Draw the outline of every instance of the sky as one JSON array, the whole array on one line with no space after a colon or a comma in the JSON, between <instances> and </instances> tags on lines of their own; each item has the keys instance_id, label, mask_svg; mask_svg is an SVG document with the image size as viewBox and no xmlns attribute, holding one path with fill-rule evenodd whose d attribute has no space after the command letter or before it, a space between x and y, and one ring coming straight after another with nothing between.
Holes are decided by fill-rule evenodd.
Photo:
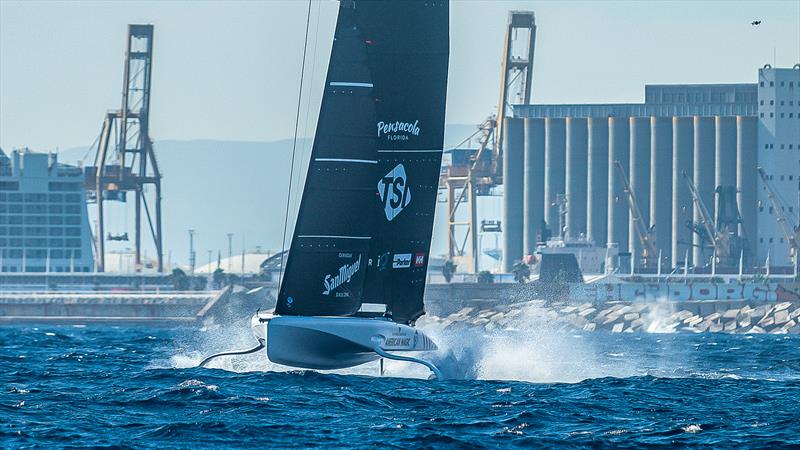
<instances>
[{"instance_id":1,"label":"sky","mask_svg":"<svg viewBox=\"0 0 800 450\"><path fill-rule=\"evenodd\" d=\"M7 149L25 147L43 151L90 145L98 135L105 110L119 108L126 26L129 22L155 24L151 133L154 139L211 139L249 141L270 141L287 138L293 135L308 2L304 1L32 1L0 0L0 147ZM644 83L755 82L757 69L767 62L787 67L800 62L800 0L711 2L667 1L453 1L451 5L451 55L447 121L452 124L475 124L496 110L503 36L509 10L534 10L538 24L534 74L534 103L591 103L643 101ZM312 1L305 93L302 103L300 135L311 135L331 44L337 6L334 0ZM763 21L759 27L749 25L755 19Z\"/></svg>"},{"instance_id":2,"label":"sky","mask_svg":"<svg viewBox=\"0 0 800 450\"><path fill-rule=\"evenodd\" d=\"M40 152L91 146L99 134L105 111L120 107L126 27L130 23L149 23L155 26L151 122L151 137L158 142L213 140L252 143L282 140L293 137L304 46L308 50L298 126L299 137L312 136L325 76L338 5L335 0L312 0L306 0L190 1L32 1L0 0L0 149L29 148ZM800 62L800 0L774 1L489 1L451 0L451 50L447 108L447 124L476 124L497 110L503 41L509 10L532 10L536 12L537 30L533 84L533 103L606 103L643 101L645 83L755 83L758 68L767 63L786 68ZM198 228L201 262L207 249L226 249L227 221L216 228L206 216L197 216L195 206L183 203L176 191L195 190L212 199L216 187L192 184L192 174L219 174L214 183L238 184L220 177L243 172L213 165L245 161L253 155L224 155L229 149L251 147L220 145L218 160L205 151L202 158L184 157L191 151L159 156L164 161L186 158L186 174L178 163L165 176L165 195L171 216L165 224L168 251L186 256L185 228ZM250 231L237 227L237 242L247 232L247 243L275 249L275 239L255 223ZM234 224L268 219L252 216L252 205L246 204L224 216ZM480 206L490 219L500 217L496 202ZM207 213L219 217L222 206L209 205ZM310 18L308 42L305 38L307 14ZM762 20L761 26L751 26L752 20ZM161 148L185 148L177 144ZM276 210L262 206L258 211Z\"/></svg>"}]
</instances>

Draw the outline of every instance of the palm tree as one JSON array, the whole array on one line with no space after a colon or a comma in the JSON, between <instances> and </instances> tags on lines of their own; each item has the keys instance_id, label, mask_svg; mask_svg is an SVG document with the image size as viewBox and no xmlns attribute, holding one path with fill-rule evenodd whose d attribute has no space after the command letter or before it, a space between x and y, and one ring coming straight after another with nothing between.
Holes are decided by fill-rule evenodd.
<instances>
[{"instance_id":1,"label":"palm tree","mask_svg":"<svg viewBox=\"0 0 800 450\"><path fill-rule=\"evenodd\" d=\"M517 261L512 267L512 272L514 275L514 280L519 283L524 283L528 281L531 274L530 270L530 266L522 261Z\"/></svg>"},{"instance_id":2,"label":"palm tree","mask_svg":"<svg viewBox=\"0 0 800 450\"><path fill-rule=\"evenodd\" d=\"M179 268L175 268L172 272L171 277L174 289L178 291L185 291L189 289L189 281L188 277L184 271Z\"/></svg>"},{"instance_id":3,"label":"palm tree","mask_svg":"<svg viewBox=\"0 0 800 450\"><path fill-rule=\"evenodd\" d=\"M223 269L218 267L213 273L212 276L212 281L214 285L216 288L220 288L224 282L225 278L225 273Z\"/></svg>"},{"instance_id":4,"label":"palm tree","mask_svg":"<svg viewBox=\"0 0 800 450\"><path fill-rule=\"evenodd\" d=\"M494 283L494 276L491 272L487 271L483 271L479 272L477 279L478 283L481 284L487 284Z\"/></svg>"}]
</instances>

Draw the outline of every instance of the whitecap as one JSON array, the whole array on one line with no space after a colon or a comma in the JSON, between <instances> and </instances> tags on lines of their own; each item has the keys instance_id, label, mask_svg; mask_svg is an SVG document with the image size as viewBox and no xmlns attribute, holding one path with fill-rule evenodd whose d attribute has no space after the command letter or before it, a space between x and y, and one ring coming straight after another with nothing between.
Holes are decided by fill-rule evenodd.
<instances>
[{"instance_id":1,"label":"whitecap","mask_svg":"<svg viewBox=\"0 0 800 450\"><path fill-rule=\"evenodd\" d=\"M624 434L629 432L629 430L621 429L617 429L609 431L603 434L607 435L619 435Z\"/></svg>"},{"instance_id":2,"label":"whitecap","mask_svg":"<svg viewBox=\"0 0 800 450\"><path fill-rule=\"evenodd\" d=\"M702 431L702 429L700 425L696 424L691 424L684 427L682 427L682 430L687 433L697 433Z\"/></svg>"},{"instance_id":3,"label":"whitecap","mask_svg":"<svg viewBox=\"0 0 800 450\"><path fill-rule=\"evenodd\" d=\"M194 379L190 379L183 382L178 385L179 388L195 387L204 388L210 391L214 391L214 392L218 390L218 386L211 384L207 384L199 380Z\"/></svg>"}]
</instances>

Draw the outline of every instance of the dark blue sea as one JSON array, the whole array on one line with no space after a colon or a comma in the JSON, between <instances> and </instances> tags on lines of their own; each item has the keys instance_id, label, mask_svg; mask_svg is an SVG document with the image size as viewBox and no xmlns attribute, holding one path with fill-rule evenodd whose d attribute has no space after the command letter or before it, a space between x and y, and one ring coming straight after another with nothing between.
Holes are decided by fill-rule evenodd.
<instances>
[{"instance_id":1,"label":"dark blue sea","mask_svg":"<svg viewBox=\"0 0 800 450\"><path fill-rule=\"evenodd\" d=\"M145 328L88 324L84 326L28 325L0 327L0 447L120 446L125 447L385 447L472 448L495 447L631 447L654 446L767 447L800 446L800 335L630 334L550 332L504 333L480 337L461 332L439 338L450 353L439 362L456 380L428 381L424 371L397 363L387 365L388 377L377 377L377 366L366 366L346 374L293 371L267 364L264 353L218 363L220 368L192 368L204 353L248 346L247 337L221 328Z\"/></svg>"}]
</instances>

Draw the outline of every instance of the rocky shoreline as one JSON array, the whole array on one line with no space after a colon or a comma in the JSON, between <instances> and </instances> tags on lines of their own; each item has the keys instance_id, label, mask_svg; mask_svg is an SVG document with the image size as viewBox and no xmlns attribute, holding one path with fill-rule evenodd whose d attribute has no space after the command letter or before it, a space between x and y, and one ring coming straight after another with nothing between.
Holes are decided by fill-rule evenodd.
<instances>
[{"instance_id":1,"label":"rocky shoreline","mask_svg":"<svg viewBox=\"0 0 800 450\"><path fill-rule=\"evenodd\" d=\"M784 302L749 304L745 301L720 303L714 302L617 302L599 307L588 302L576 305L565 302L549 302L542 299L526 302L485 308L467 307L447 316L426 318L439 323L444 328L466 324L482 327L488 332L500 329L514 329L527 322L541 321L564 328L589 332L604 331L615 333L664 333L687 332L693 333L712 332L746 334L800 334L800 302Z\"/></svg>"}]
</instances>

